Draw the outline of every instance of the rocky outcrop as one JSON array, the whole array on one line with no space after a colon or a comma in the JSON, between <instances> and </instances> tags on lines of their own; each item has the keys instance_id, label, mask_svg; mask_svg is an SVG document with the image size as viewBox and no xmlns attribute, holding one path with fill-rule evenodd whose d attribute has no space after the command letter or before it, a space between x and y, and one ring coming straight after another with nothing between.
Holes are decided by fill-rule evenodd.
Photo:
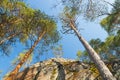
<instances>
[{"instance_id":1,"label":"rocky outcrop","mask_svg":"<svg viewBox=\"0 0 120 80\"><path fill-rule=\"evenodd\" d=\"M79 61L65 59L63 58L55 58L41 62L39 62L25 69L21 72L20 72L16 75L16 79L14 80L101 80L100 76L99 74L92 71L91 68L91 64L83 63ZM120 80L120 64L117 63L120 63L120 61L115 63L114 63L111 70L112 70L112 71L117 79Z\"/></svg>"}]
</instances>

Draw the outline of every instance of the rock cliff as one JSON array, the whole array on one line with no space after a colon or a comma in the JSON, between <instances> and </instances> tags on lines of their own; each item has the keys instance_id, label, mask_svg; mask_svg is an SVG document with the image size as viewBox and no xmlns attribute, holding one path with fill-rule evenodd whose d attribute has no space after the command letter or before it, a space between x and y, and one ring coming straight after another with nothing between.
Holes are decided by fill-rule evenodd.
<instances>
[{"instance_id":1,"label":"rock cliff","mask_svg":"<svg viewBox=\"0 0 120 80\"><path fill-rule=\"evenodd\" d=\"M52 59L51 59L44 61L39 62L27 68L20 72L16 75L16 79L14 80L101 80L100 76L97 70L96 70L97 72L94 71L94 67L93 69L93 71L91 66L92 64L83 63L79 61L72 60L61 58L54 58ZM119 80L120 80L120 61L116 61L116 63L115 61L109 65L113 65L109 67L111 68L111 70L116 78ZM110 64L108 63L110 62L106 63L106 64Z\"/></svg>"}]
</instances>

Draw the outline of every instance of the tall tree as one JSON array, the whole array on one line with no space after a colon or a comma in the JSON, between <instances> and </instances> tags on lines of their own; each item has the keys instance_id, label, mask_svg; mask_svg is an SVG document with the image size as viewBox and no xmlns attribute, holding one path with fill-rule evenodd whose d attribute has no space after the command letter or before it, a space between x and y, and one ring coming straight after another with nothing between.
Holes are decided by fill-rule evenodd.
<instances>
[{"instance_id":1,"label":"tall tree","mask_svg":"<svg viewBox=\"0 0 120 80\"><path fill-rule=\"evenodd\" d=\"M28 35L33 35L37 37L36 41L34 41L34 43L31 47L25 54L23 58L17 65L14 70L10 72L10 75L4 80L12 80L16 77L15 76L19 71L19 70L23 64L24 64L31 54L35 48L39 43L41 40L41 39L46 42L48 39L49 41L48 45L50 42L56 43L54 42L57 42L59 38L56 37L59 37L56 28L57 30L55 22L53 21L55 20L53 20L46 15L45 14L41 15L40 12L37 12L36 15L38 15L33 17L35 18L31 21L35 22L33 21L35 20L39 21L38 22L36 26L35 25L35 24L32 26L36 28L32 28L31 32L32 33Z\"/></svg>"},{"instance_id":2,"label":"tall tree","mask_svg":"<svg viewBox=\"0 0 120 80\"><path fill-rule=\"evenodd\" d=\"M112 60L117 58L118 60L120 56L119 52L120 54L120 49L119 45L120 46L119 42L120 38L120 31L119 26L120 28L119 24L120 24L119 22L120 18L119 20L120 14L120 0L114 0L116 1L112 4L111 4L108 2L106 3L110 4L111 8L112 6L111 12L107 14L107 17L103 18L100 23L103 29L104 28L105 30L109 35L106 39L105 41L101 41L100 39L92 39L90 42L91 46L99 53L102 58L103 59L108 60Z\"/></svg>"},{"instance_id":3,"label":"tall tree","mask_svg":"<svg viewBox=\"0 0 120 80\"><path fill-rule=\"evenodd\" d=\"M1 38L0 45L1 45L0 48L5 51L7 51L4 49L8 47L8 45L11 45L12 41L10 40L16 40L21 42L25 42L26 41L31 40L31 36L32 36L36 38L37 37L36 41L34 41L34 43L29 50L30 51L27 51L24 57L18 64L15 69L11 72L9 77L5 79L12 80L14 80L13 79L21 67L25 62L28 58L35 48L38 43L39 45L39 42L42 38L42 42L46 43L46 45L50 43L54 43L58 41L58 33L55 22L50 17L39 11L34 10L26 6L24 2L18 1L14 1L4 0L0 5L1 9L0 7L1 12L0 15L1 19L0 26L0 33L3 35L0 35L0 40Z\"/></svg>"},{"instance_id":4,"label":"tall tree","mask_svg":"<svg viewBox=\"0 0 120 80\"><path fill-rule=\"evenodd\" d=\"M65 7L62 15L61 19L63 23L63 27L66 31L66 32L70 31L74 31L74 32L77 36L78 38L81 42L87 51L92 61L94 62L98 69L103 79L104 80L116 80L115 78L106 66L99 56L95 51L89 44L80 34L78 30L78 28L76 22L76 18L78 17L80 8L80 5L82 5L82 0L81 1L81 2L78 0L74 1L74 0L67 1L66 4L64 0L63 0L64 2ZM90 15L95 15L91 13L93 12L94 8L96 7L93 5L92 4L92 0L88 0L88 3L90 3L90 5L91 6L87 7L88 11L89 12L85 14L90 14L86 16L90 17L88 16ZM92 8L93 6L95 7L93 8ZM90 13L89 11L90 9Z\"/></svg>"}]
</instances>

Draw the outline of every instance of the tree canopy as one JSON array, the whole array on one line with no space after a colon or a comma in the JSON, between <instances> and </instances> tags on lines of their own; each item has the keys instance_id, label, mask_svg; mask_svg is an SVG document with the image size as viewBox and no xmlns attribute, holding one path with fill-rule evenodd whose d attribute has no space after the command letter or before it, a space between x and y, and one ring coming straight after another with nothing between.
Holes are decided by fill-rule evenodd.
<instances>
[{"instance_id":1,"label":"tree canopy","mask_svg":"<svg viewBox=\"0 0 120 80\"><path fill-rule=\"evenodd\" d=\"M31 45L25 46L28 47L28 50L23 57L18 63L16 66L15 70L16 70L17 68L17 72L13 70L10 74L10 75L15 76L21 67L27 60L34 50L35 50L36 46L40 46L45 48L45 46L50 46L55 44L53 43L57 43L60 38L59 36L59 32L57 30L57 26L55 21L50 17L44 13L39 10L35 10L27 6L26 5L24 2L20 1L13 1L6 0L2 1L2 4L0 4L1 8L1 12L0 17L1 17L0 28L0 34L3 34L1 35L0 36L1 41L0 44L0 48L2 52L8 54L8 53L7 49L11 48L9 46L13 47L12 46L13 43L17 43L17 42L26 44L31 42ZM13 72L14 74L16 74L14 75L12 75ZM43 44L42 46L40 45ZM43 52L42 50L41 52ZM19 65L20 67L18 67ZM7 80L7 78L5 79ZM12 79L14 78L10 78Z\"/></svg>"}]
</instances>

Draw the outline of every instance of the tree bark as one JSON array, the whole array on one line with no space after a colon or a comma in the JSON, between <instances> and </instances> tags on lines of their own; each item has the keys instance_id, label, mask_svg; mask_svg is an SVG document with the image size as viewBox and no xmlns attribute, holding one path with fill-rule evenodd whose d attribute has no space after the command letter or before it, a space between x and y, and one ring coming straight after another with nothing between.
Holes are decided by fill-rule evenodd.
<instances>
[{"instance_id":1,"label":"tree bark","mask_svg":"<svg viewBox=\"0 0 120 80\"><path fill-rule=\"evenodd\" d=\"M90 57L95 64L101 75L103 79L104 80L116 80L116 79L109 70L105 64L101 59L97 53L95 51L83 37L81 36L76 28L75 24L72 20L70 23L70 26L73 31L74 30L75 33L83 45L87 51Z\"/></svg>"},{"instance_id":2,"label":"tree bark","mask_svg":"<svg viewBox=\"0 0 120 80\"><path fill-rule=\"evenodd\" d=\"M24 64L31 54L36 46L42 38L46 32L45 30L44 32L41 32L43 33L39 35L38 39L34 42L33 46L29 49L29 51L25 53L24 57L22 59L17 65L14 69L14 70L10 72L9 76L4 79L5 80L14 80L14 79L16 75L19 71L19 70L23 64Z\"/></svg>"}]
</instances>

